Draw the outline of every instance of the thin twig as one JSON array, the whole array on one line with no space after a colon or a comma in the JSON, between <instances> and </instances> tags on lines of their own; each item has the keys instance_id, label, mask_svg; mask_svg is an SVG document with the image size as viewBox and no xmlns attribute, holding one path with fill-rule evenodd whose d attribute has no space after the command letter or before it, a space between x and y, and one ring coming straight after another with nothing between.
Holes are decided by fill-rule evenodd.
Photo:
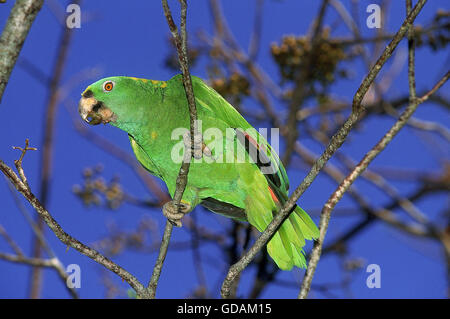
<instances>
[{"instance_id":1,"label":"thin twig","mask_svg":"<svg viewBox=\"0 0 450 319\"><path fill-rule=\"evenodd\" d=\"M30 258L22 255L16 255L5 253L0 252L0 259L1 259L12 262L17 263L25 264L37 267L49 267L53 268L54 267L54 263L53 259L52 259Z\"/></svg>"},{"instance_id":2,"label":"thin twig","mask_svg":"<svg viewBox=\"0 0 450 319\"><path fill-rule=\"evenodd\" d=\"M163 236L160 247L159 252L153 271L150 281L148 285L147 289L149 293L149 298L154 299L156 294L156 290L162 269L164 261L166 257L168 249L173 228L173 224L167 220L166 223Z\"/></svg>"},{"instance_id":3,"label":"thin twig","mask_svg":"<svg viewBox=\"0 0 450 319\"><path fill-rule=\"evenodd\" d=\"M23 170L22 166L22 162L25 155L28 150L32 150L36 151L38 149L34 147L29 147L29 139L26 139L25 142L25 147L23 148L15 146L13 146L13 149L21 150L21 155L19 159L14 161L14 163L21 179L24 184L28 187L28 182Z\"/></svg>"},{"instance_id":4,"label":"thin twig","mask_svg":"<svg viewBox=\"0 0 450 319\"><path fill-rule=\"evenodd\" d=\"M9 235L1 224L0 225L0 235L3 236L6 241L9 245L14 251L18 256L24 256L23 252L19 246Z\"/></svg>"},{"instance_id":5,"label":"thin twig","mask_svg":"<svg viewBox=\"0 0 450 319\"><path fill-rule=\"evenodd\" d=\"M61 279L64 285L70 294L75 300L79 298L78 294L75 289L68 286L67 281L69 277L58 258L43 259L41 258L32 258L21 255L14 255L0 252L0 259L16 263L28 265L35 267L46 267L55 269L58 275Z\"/></svg>"},{"instance_id":6,"label":"thin twig","mask_svg":"<svg viewBox=\"0 0 450 319\"><path fill-rule=\"evenodd\" d=\"M412 26L408 31L408 73L409 87L410 99L410 103L412 103L416 97L415 71L415 46L414 33L414 29ZM411 11L412 7L412 0L406 0L406 14L409 15Z\"/></svg>"},{"instance_id":7,"label":"thin twig","mask_svg":"<svg viewBox=\"0 0 450 319\"><path fill-rule=\"evenodd\" d=\"M262 21L264 0L258 0L256 3L255 10L254 25L252 34L251 39L249 44L248 55L251 60L256 60L259 51L261 36L262 25L263 19Z\"/></svg>"},{"instance_id":8,"label":"thin twig","mask_svg":"<svg viewBox=\"0 0 450 319\"><path fill-rule=\"evenodd\" d=\"M287 132L286 141L286 145L284 153L282 156L282 162L288 167L293 152L298 135L297 121L296 114L303 104L306 98L310 93L310 89L307 84L314 71L311 65L313 65L316 58L316 52L318 47L321 42L321 35L324 18L329 1L330 0L322 0L322 1L317 18L313 22L311 31L310 40L311 49L305 57L304 65L307 66L301 70L296 77L294 82L295 86L292 97L289 104L289 112L286 127Z\"/></svg>"}]
</instances>

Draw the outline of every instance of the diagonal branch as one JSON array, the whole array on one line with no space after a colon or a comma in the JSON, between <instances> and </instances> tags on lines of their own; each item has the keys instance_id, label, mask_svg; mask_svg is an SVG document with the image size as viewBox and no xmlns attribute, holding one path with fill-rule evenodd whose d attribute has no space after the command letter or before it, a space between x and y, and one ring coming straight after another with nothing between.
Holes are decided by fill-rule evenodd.
<instances>
[{"instance_id":1,"label":"diagonal branch","mask_svg":"<svg viewBox=\"0 0 450 319\"><path fill-rule=\"evenodd\" d=\"M75 249L120 276L124 280L139 294L145 295L146 291L145 287L130 273L97 251L89 247L68 234L67 234L59 224L45 208L37 198L31 191L29 187L20 179L12 169L1 160L0 161L0 170L5 176L33 207L39 215L45 222L62 243Z\"/></svg>"},{"instance_id":2,"label":"diagonal branch","mask_svg":"<svg viewBox=\"0 0 450 319\"><path fill-rule=\"evenodd\" d=\"M322 209L321 216L319 224L320 228L320 234L318 239L315 243L310 258L308 268L306 272L305 277L302 283L301 289L298 297L302 299L306 298L311 286L312 281L316 267L320 258L323 243L328 226L331 213L334 208L359 175L361 175L364 171L377 155L381 153L397 134L404 126L420 104L427 100L429 96L439 89L450 77L450 70L445 75L430 91L420 98L416 99L406 108L397 121L375 146L370 150L356 166L350 174L343 180L335 191L330 197Z\"/></svg>"}]
</instances>

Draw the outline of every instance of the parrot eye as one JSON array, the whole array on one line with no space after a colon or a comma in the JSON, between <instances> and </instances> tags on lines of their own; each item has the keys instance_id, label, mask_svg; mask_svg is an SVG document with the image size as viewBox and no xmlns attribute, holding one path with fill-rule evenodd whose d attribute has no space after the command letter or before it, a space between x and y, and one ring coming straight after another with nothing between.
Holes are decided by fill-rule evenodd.
<instances>
[{"instance_id":1,"label":"parrot eye","mask_svg":"<svg viewBox=\"0 0 450 319\"><path fill-rule=\"evenodd\" d=\"M114 86L115 83L112 81L106 81L105 83L104 81L103 88L104 92L108 92L112 90Z\"/></svg>"}]
</instances>

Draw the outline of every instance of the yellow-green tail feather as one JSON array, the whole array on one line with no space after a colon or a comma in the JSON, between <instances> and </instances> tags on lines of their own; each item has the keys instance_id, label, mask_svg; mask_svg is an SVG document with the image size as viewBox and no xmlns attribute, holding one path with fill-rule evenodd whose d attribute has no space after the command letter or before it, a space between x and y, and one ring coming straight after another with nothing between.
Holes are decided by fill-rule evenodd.
<instances>
[{"instance_id":1,"label":"yellow-green tail feather","mask_svg":"<svg viewBox=\"0 0 450 319\"><path fill-rule=\"evenodd\" d=\"M301 268L306 268L306 261L303 248L305 245L305 240L312 240L318 238L319 231L316 225L304 210L297 205L287 219L283 223L279 229L268 243L267 248L269 254L281 270L291 270L293 266ZM273 217L272 212L267 208L271 206L266 202L268 199L261 196L247 197L247 216L250 223L256 227L259 231L263 231L271 221Z\"/></svg>"},{"instance_id":2,"label":"yellow-green tail feather","mask_svg":"<svg viewBox=\"0 0 450 319\"><path fill-rule=\"evenodd\" d=\"M290 270L294 266L301 268L306 268L306 261L303 248L305 244L305 239L311 240L317 238L319 234L319 231L315 224L303 209L297 206L290 215L283 223L274 237L268 243L267 247L269 254L281 270Z\"/></svg>"}]
</instances>

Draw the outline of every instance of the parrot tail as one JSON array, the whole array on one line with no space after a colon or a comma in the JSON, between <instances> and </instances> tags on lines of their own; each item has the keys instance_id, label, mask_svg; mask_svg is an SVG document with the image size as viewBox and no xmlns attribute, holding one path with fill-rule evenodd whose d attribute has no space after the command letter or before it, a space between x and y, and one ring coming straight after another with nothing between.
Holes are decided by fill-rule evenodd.
<instances>
[{"instance_id":1,"label":"parrot tail","mask_svg":"<svg viewBox=\"0 0 450 319\"><path fill-rule=\"evenodd\" d=\"M305 244L305 240L312 240L317 239L319 235L319 231L317 227L306 212L299 206L295 205L288 218L282 224L277 232L272 238L267 245L268 252L280 269L285 270L291 270L293 266L301 268L306 268L306 261L303 248Z\"/></svg>"},{"instance_id":2,"label":"parrot tail","mask_svg":"<svg viewBox=\"0 0 450 319\"><path fill-rule=\"evenodd\" d=\"M282 224L278 230L267 244L267 250L269 254L281 270L291 270L293 266L301 268L306 268L306 261L303 248L305 245L305 240L310 240L317 239L319 235L319 230L307 213L300 207L295 205L287 219ZM247 208L251 211L248 211L249 222L253 225L257 227L259 231L263 231L271 221L275 213L269 214L263 198L250 197ZM271 191L273 200L279 208L285 201L284 197L280 202L276 195Z\"/></svg>"}]
</instances>

